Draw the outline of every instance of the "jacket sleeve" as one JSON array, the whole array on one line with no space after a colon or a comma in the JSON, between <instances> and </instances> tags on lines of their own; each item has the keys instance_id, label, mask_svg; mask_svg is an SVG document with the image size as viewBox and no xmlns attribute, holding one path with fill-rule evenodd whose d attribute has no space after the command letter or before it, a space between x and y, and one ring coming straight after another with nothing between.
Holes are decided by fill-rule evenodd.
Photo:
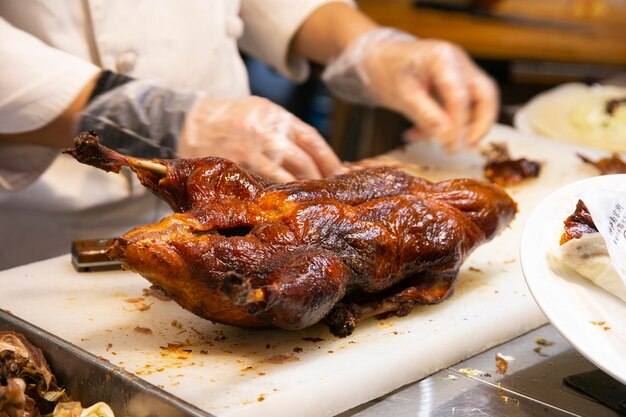
<instances>
[{"instance_id":1,"label":"jacket sleeve","mask_svg":"<svg viewBox=\"0 0 626 417\"><path fill-rule=\"evenodd\" d=\"M62 114L91 78L99 72L99 67L66 53L48 46L35 37L8 24L4 19L0 18L0 66L2 73L0 80L0 133L17 133L35 130L44 126ZM58 151L38 146L15 144L0 144L0 188L9 189L17 189L27 185L38 177L54 159Z\"/></svg>"},{"instance_id":2,"label":"jacket sleeve","mask_svg":"<svg viewBox=\"0 0 626 417\"><path fill-rule=\"evenodd\" d=\"M241 16L245 26L244 33L239 42L240 47L249 54L275 67L279 72L296 81L303 81L309 76L309 63L304 57L289 54L289 47L292 39L299 28L314 11L321 6L332 1L326 0L242 0ZM354 5L353 0L337 0L344 3Z\"/></svg>"}]
</instances>

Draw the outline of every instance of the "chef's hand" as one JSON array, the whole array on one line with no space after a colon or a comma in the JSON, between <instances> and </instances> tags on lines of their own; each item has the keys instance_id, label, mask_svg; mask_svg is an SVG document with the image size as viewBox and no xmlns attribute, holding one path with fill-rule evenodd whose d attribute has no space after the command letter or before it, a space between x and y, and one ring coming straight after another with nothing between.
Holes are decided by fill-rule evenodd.
<instances>
[{"instance_id":1,"label":"chef's hand","mask_svg":"<svg viewBox=\"0 0 626 417\"><path fill-rule=\"evenodd\" d=\"M319 178L340 173L341 163L333 151L317 131L281 107L263 98L253 96L239 99L214 99L203 97L199 98L187 113L178 145L178 157L193 157L210 155L227 158L260 175L281 182L286 182L304 178Z\"/></svg>"},{"instance_id":2,"label":"chef's hand","mask_svg":"<svg viewBox=\"0 0 626 417\"><path fill-rule=\"evenodd\" d=\"M498 107L498 93L495 83L481 69L477 67L463 50L451 43L435 40L421 40L403 32L387 28L377 28L364 33L348 46L324 71L323 78L333 93L347 100L369 105L380 105L399 112L415 124L406 134L408 140L417 140L430 137L440 139L448 149L453 150L465 145L475 145L495 121Z\"/></svg>"}]
</instances>

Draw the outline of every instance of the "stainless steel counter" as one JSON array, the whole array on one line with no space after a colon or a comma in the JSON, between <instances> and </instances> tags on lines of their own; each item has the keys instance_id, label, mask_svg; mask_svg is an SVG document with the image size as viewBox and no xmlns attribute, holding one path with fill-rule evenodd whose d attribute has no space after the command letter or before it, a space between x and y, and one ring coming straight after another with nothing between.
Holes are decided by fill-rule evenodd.
<instances>
[{"instance_id":1,"label":"stainless steel counter","mask_svg":"<svg viewBox=\"0 0 626 417\"><path fill-rule=\"evenodd\" d=\"M420 381L401 388L385 396L343 413L338 417L407 416L431 417L450 416L475 417L482 416L587 416L591 417L620 416L620 414L571 388L562 381L564 377L596 369L594 365L578 353L556 330L552 325L546 325L531 332L460 363L443 370ZM508 357L508 368L504 374L498 372L496 365L496 354ZM553 344L537 344L538 337Z\"/></svg>"}]
</instances>

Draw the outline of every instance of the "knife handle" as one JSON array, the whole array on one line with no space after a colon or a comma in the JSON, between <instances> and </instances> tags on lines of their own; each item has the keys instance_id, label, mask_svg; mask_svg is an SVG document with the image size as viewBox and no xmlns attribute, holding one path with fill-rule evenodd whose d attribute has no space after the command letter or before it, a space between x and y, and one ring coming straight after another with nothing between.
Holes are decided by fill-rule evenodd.
<instances>
[{"instance_id":1,"label":"knife handle","mask_svg":"<svg viewBox=\"0 0 626 417\"><path fill-rule=\"evenodd\" d=\"M121 269L121 265L119 261L111 260L106 253L113 243L113 239L93 239L91 240L73 240L71 246L71 251L72 263L75 269L79 272L84 272Z\"/></svg>"}]
</instances>

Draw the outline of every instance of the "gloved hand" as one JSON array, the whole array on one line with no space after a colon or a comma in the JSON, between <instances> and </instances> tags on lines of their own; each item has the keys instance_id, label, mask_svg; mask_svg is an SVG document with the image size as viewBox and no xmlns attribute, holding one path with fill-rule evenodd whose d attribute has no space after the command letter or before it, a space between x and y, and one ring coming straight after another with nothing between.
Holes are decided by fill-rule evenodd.
<instances>
[{"instance_id":1,"label":"gloved hand","mask_svg":"<svg viewBox=\"0 0 626 417\"><path fill-rule=\"evenodd\" d=\"M234 100L203 98L197 100L186 116L178 147L178 154L182 157L191 157L209 155L219 156L235 161L240 165L264 177L283 182L304 178L319 178L340 173L341 163L330 147L314 128L308 125L281 107L264 98L253 96Z\"/></svg>"},{"instance_id":2,"label":"gloved hand","mask_svg":"<svg viewBox=\"0 0 626 417\"><path fill-rule=\"evenodd\" d=\"M326 67L322 77L332 92L345 100L373 106L379 105L400 112L416 125L407 132L406 139L413 140L428 138L438 138L450 151L463 146L476 144L495 121L498 107L498 95L496 85L482 70L477 67L463 50L451 43L434 40L421 40L403 32L388 28L378 28L365 33L358 38Z\"/></svg>"},{"instance_id":3,"label":"gloved hand","mask_svg":"<svg viewBox=\"0 0 626 417\"><path fill-rule=\"evenodd\" d=\"M186 113L200 96L198 93L177 91L170 89L152 81L140 80L129 80L92 98L80 114L77 128L77 132L88 130L95 130L101 139L102 144L128 156L147 158L174 158L178 139Z\"/></svg>"},{"instance_id":4,"label":"gloved hand","mask_svg":"<svg viewBox=\"0 0 626 417\"><path fill-rule=\"evenodd\" d=\"M197 92L185 92L172 90L150 81L131 80L98 95L92 99L80 115L78 131L94 129L99 134L104 145L131 156L153 158L217 156L229 159L262 176L279 181L291 181L301 178L317 178L340 173L340 161L326 142L315 130L279 106L265 99L254 97L238 99L210 99Z\"/></svg>"}]
</instances>

